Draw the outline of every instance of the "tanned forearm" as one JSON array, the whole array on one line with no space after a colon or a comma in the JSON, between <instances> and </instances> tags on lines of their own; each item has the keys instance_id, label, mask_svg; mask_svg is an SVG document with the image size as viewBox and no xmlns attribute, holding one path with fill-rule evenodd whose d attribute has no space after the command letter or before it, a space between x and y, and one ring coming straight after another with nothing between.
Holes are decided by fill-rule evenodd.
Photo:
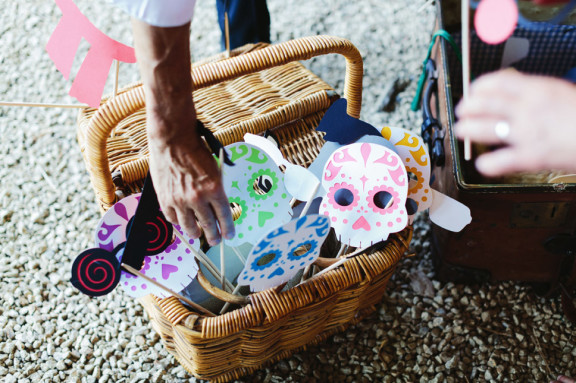
<instances>
[{"instance_id":1,"label":"tanned forearm","mask_svg":"<svg viewBox=\"0 0 576 383\"><path fill-rule=\"evenodd\" d=\"M148 134L150 139L169 144L182 139L182 128L194 129L196 117L192 96L192 83L191 76L182 75L189 73L191 65L189 45L190 24L171 28L163 28L151 26L135 19L133 25L136 54L145 90L147 105L147 111L157 123L148 126Z\"/></svg>"},{"instance_id":2,"label":"tanned forearm","mask_svg":"<svg viewBox=\"0 0 576 383\"><path fill-rule=\"evenodd\" d=\"M133 21L133 26L136 54L139 65L146 97L148 143L150 154L149 162L151 175L155 185L159 203L166 218L171 222L182 226L186 232L195 239L203 233L211 246L219 243L222 234L229 238L235 234L230 207L223 188L219 170L211 152L207 149L196 130L196 114L193 103L192 92L191 65L189 45L189 24L180 27L168 28L154 27L140 21Z\"/></svg>"}]
</instances>

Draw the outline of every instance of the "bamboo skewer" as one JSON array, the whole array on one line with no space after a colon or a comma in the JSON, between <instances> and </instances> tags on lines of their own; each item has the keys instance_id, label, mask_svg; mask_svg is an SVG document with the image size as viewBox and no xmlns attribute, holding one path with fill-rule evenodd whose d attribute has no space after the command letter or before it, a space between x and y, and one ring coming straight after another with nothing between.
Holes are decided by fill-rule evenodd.
<instances>
[{"instance_id":1,"label":"bamboo skewer","mask_svg":"<svg viewBox=\"0 0 576 383\"><path fill-rule=\"evenodd\" d=\"M318 190L320 186L320 182L318 182L313 190L304 207L302 211L300 216L302 217L305 216L310 207L312 202L314 199L314 197L318 191Z\"/></svg>"},{"instance_id":2,"label":"bamboo skewer","mask_svg":"<svg viewBox=\"0 0 576 383\"><path fill-rule=\"evenodd\" d=\"M319 182L318 182L313 190L310 195L302 211L301 212L300 217L304 217L309 209L314 198L316 194L317 193L321 183ZM313 265L309 264L304 270L301 279L301 283L307 279L306 277L310 272L311 266Z\"/></svg>"},{"instance_id":3,"label":"bamboo skewer","mask_svg":"<svg viewBox=\"0 0 576 383\"><path fill-rule=\"evenodd\" d=\"M179 299L185 302L195 309L209 316L216 316L213 313L182 295L163 285L132 267L127 264L122 263L121 266L129 272L142 278L156 286L164 290Z\"/></svg>"},{"instance_id":4,"label":"bamboo skewer","mask_svg":"<svg viewBox=\"0 0 576 383\"><path fill-rule=\"evenodd\" d=\"M118 92L119 76L119 60L114 60L115 62L115 70L114 85L113 96L111 97L116 97Z\"/></svg>"},{"instance_id":5,"label":"bamboo skewer","mask_svg":"<svg viewBox=\"0 0 576 383\"><path fill-rule=\"evenodd\" d=\"M226 312L229 306L230 306L230 302L226 302L224 306L222 308L219 313L220 315ZM233 295L238 295L239 291L242 286L239 283L234 289L232 292Z\"/></svg>"},{"instance_id":6,"label":"bamboo skewer","mask_svg":"<svg viewBox=\"0 0 576 383\"><path fill-rule=\"evenodd\" d=\"M222 289L226 291L226 286L225 265L225 258L224 243L224 239L222 238L220 246L220 264L221 268L220 269L220 273L221 275L220 280L222 287Z\"/></svg>"},{"instance_id":7,"label":"bamboo skewer","mask_svg":"<svg viewBox=\"0 0 576 383\"><path fill-rule=\"evenodd\" d=\"M232 247L233 250L242 263L246 264L246 259L240 252L236 247Z\"/></svg>"},{"instance_id":8,"label":"bamboo skewer","mask_svg":"<svg viewBox=\"0 0 576 383\"><path fill-rule=\"evenodd\" d=\"M214 263L209 259L205 253L200 250L197 250L191 246L178 230L174 229L174 233L185 245L194 255L208 270L215 278L220 279L221 277L220 273ZM233 286L230 282L226 280L225 282L228 289L232 290Z\"/></svg>"},{"instance_id":9,"label":"bamboo skewer","mask_svg":"<svg viewBox=\"0 0 576 383\"><path fill-rule=\"evenodd\" d=\"M221 232L220 256L220 272L221 276L220 280L223 290L226 291L226 287L225 266L225 242L224 237ZM224 149L221 147L219 151L218 161L218 165L220 174L220 178L222 178L222 171L224 156Z\"/></svg>"},{"instance_id":10,"label":"bamboo skewer","mask_svg":"<svg viewBox=\"0 0 576 383\"><path fill-rule=\"evenodd\" d=\"M12 102L0 101L0 106L7 106L12 107L16 106L23 107L34 107L55 108L59 108L80 109L89 108L89 105L79 104L68 104L46 103L41 103L19 102Z\"/></svg>"},{"instance_id":11,"label":"bamboo skewer","mask_svg":"<svg viewBox=\"0 0 576 383\"><path fill-rule=\"evenodd\" d=\"M225 16L224 25L225 23L225 47L227 54L227 58L231 57L230 56L230 40L229 27L229 23L228 12L225 12L224 16Z\"/></svg>"},{"instance_id":12,"label":"bamboo skewer","mask_svg":"<svg viewBox=\"0 0 576 383\"><path fill-rule=\"evenodd\" d=\"M466 100L469 94L470 76L470 32L469 34L470 26L469 19L470 15L469 6L469 0L461 0L461 19L462 51L462 75L463 95L463 99ZM464 140L464 159L467 161L471 160L471 151L472 151L470 138L466 137Z\"/></svg>"}]
</instances>

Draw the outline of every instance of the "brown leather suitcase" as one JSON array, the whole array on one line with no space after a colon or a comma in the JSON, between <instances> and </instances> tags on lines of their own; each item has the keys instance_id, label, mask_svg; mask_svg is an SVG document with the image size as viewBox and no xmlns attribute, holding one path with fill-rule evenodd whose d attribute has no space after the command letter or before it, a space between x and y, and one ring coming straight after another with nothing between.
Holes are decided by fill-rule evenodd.
<instances>
[{"instance_id":1,"label":"brown leather suitcase","mask_svg":"<svg viewBox=\"0 0 576 383\"><path fill-rule=\"evenodd\" d=\"M547 291L554 288L562 281L566 282L575 276L574 258L576 251L576 184L532 183L508 183L502 180L484 180L474 169L473 162L463 160L463 146L453 135L454 108L461 96L461 69L452 46L444 39L438 38L432 50L431 59L427 64L427 79L422 103L423 117L422 135L429 143L433 165L432 174L432 187L468 206L471 210L472 222L461 232L453 233L432 224L432 251L437 275L440 279L458 282L479 282L489 280L509 280L535 282ZM437 1L438 15L436 29L442 28L457 38L460 29L458 1ZM485 60L486 53L479 40L473 38L471 44L472 75L477 75L498 68L492 63L479 70L477 60ZM503 47L493 47L497 54Z\"/></svg>"}]
</instances>

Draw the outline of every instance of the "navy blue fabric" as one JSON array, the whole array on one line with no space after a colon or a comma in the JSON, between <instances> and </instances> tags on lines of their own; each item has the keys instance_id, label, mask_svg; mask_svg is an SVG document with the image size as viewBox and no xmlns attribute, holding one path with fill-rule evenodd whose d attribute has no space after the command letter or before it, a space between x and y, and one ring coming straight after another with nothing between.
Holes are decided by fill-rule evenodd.
<instances>
[{"instance_id":1,"label":"navy blue fabric","mask_svg":"<svg viewBox=\"0 0 576 383\"><path fill-rule=\"evenodd\" d=\"M225 12L228 13L230 41L230 50L249 43L256 43L261 42L270 43L270 17L267 5L266 0L217 0L218 21L222 32L221 44L224 51L225 47Z\"/></svg>"},{"instance_id":2,"label":"navy blue fabric","mask_svg":"<svg viewBox=\"0 0 576 383\"><path fill-rule=\"evenodd\" d=\"M525 29L518 26L512 36L528 39L530 43L529 54L523 59L511 65L516 69L525 73L564 77L572 68L576 67L576 26L570 25L551 25L543 22L549 27L542 29ZM505 43L494 45L485 44L477 37L475 31L471 31L471 42L470 46L471 56L471 74L476 78L481 75L492 71L499 70ZM450 78L453 96L459 97L462 93L461 77L462 75L461 66L452 50L448 47ZM461 42L460 32L452 35L459 46Z\"/></svg>"}]
</instances>

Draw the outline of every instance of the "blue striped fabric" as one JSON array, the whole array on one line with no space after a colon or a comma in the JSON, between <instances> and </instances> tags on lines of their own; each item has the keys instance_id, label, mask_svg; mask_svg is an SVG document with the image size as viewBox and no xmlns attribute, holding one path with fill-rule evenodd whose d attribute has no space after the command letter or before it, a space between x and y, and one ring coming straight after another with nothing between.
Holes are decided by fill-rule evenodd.
<instances>
[{"instance_id":1,"label":"blue striped fabric","mask_svg":"<svg viewBox=\"0 0 576 383\"><path fill-rule=\"evenodd\" d=\"M518 27L512 35L516 37L527 38L530 42L530 49L527 57L511 65L521 72L562 77L572 68L576 67L576 26L570 25L557 25L541 30L529 30ZM485 44L476 36L475 32L471 30L471 70L472 76L477 77L482 74L499 69L505 44L491 45ZM461 97L462 91L462 73L460 64L449 46L447 46L449 61L448 59L453 96L457 99ZM456 42L460 45L461 41L461 34L456 32L453 36Z\"/></svg>"}]
</instances>

